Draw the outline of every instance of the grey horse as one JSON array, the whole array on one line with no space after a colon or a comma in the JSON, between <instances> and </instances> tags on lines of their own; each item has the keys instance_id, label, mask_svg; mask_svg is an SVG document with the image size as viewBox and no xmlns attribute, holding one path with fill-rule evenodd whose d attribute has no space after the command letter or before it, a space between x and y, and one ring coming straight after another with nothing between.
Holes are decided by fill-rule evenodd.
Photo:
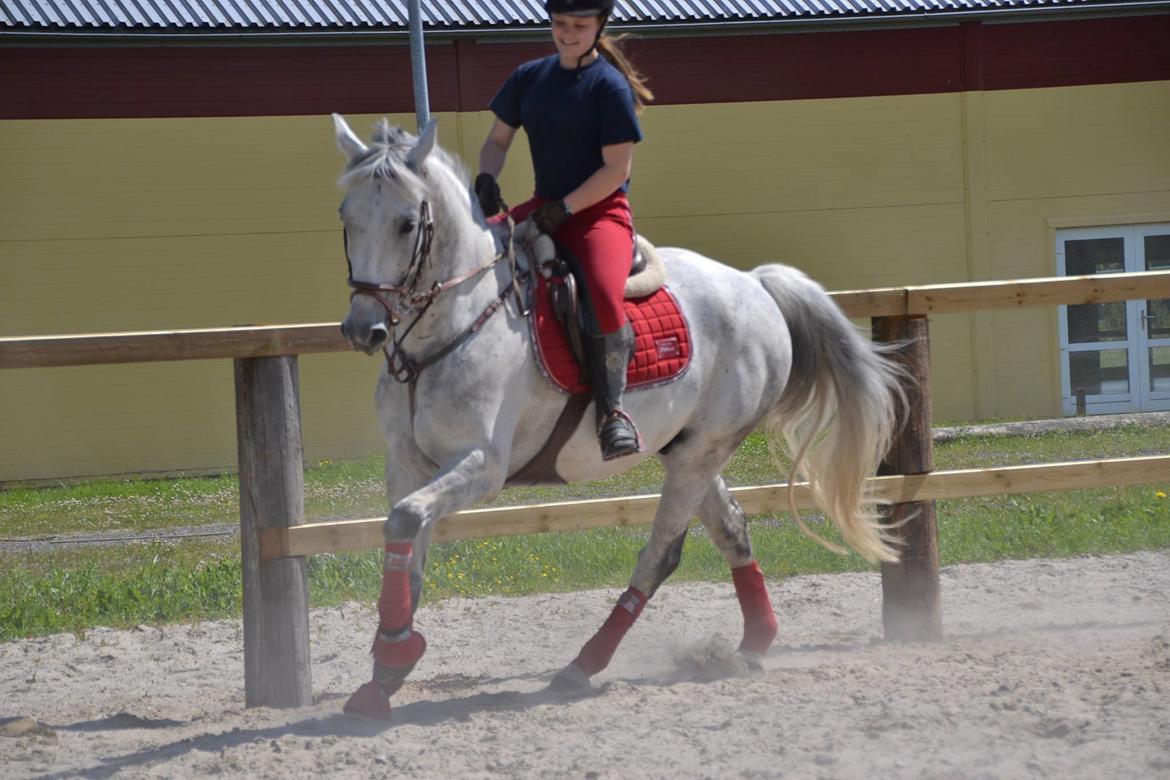
<instances>
[{"instance_id":1,"label":"grey horse","mask_svg":"<svg viewBox=\"0 0 1170 780\"><path fill-rule=\"evenodd\" d=\"M487 224L458 161L436 146L433 121L418 137L382 122L367 145L335 114L336 141L348 160L340 184L346 193L341 208L353 296L341 329L354 349L370 354L385 351L390 366L376 385L376 409L388 447L384 569L372 679L352 694L345 711L373 718L389 717L391 697L425 651L425 640L413 625L430 537L436 521L491 498L545 445L567 399L543 377L533 358L525 312L517 303L516 263L509 255L509 238ZM793 473L809 481L814 497L849 546L870 561L898 559L891 539L863 490L890 443L902 390L899 369L852 325L821 287L795 268L770 263L745 273L684 249L662 248L667 283L691 328L691 363L677 382L628 392L625 407L642 432L643 452L615 460L603 461L590 414L574 430L555 460L556 472L568 483L601 478L629 469L646 457L659 457L667 475L648 541L639 555L628 587L601 628L553 681L557 687L581 688L606 665L645 604L678 565L690 521L697 515L729 566L744 618L743 655L756 661L776 637L776 622L744 518L720 474L745 438L758 427L786 443L794 456Z\"/></svg>"}]
</instances>

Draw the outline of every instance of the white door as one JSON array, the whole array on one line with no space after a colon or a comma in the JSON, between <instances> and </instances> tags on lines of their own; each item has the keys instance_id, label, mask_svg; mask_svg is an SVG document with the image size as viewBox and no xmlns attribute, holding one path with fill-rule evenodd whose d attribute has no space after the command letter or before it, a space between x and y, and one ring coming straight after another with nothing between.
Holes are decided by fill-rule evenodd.
<instances>
[{"instance_id":1,"label":"white door","mask_svg":"<svg viewBox=\"0 0 1170 780\"><path fill-rule=\"evenodd\" d=\"M1170 409L1170 299L1059 306L1062 380L1062 409L1067 416L1076 413L1078 395L1083 394L1087 412L1093 414ZM1170 224L1060 230L1057 234L1058 274L1072 276L1170 269Z\"/></svg>"}]
</instances>

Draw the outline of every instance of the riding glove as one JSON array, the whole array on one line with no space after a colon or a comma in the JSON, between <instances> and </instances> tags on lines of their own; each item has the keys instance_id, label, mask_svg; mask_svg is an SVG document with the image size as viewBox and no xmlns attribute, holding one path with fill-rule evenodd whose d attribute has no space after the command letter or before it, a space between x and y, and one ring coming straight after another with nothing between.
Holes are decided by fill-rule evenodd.
<instances>
[{"instance_id":1,"label":"riding glove","mask_svg":"<svg viewBox=\"0 0 1170 780\"><path fill-rule=\"evenodd\" d=\"M531 219L541 232L549 236L553 236L571 213L563 200L558 200L540 206L532 212Z\"/></svg>"},{"instance_id":2,"label":"riding glove","mask_svg":"<svg viewBox=\"0 0 1170 780\"><path fill-rule=\"evenodd\" d=\"M477 177L474 184L474 190L485 217L492 217L499 213L504 206L501 190L494 176L488 173L480 173Z\"/></svg>"}]
</instances>

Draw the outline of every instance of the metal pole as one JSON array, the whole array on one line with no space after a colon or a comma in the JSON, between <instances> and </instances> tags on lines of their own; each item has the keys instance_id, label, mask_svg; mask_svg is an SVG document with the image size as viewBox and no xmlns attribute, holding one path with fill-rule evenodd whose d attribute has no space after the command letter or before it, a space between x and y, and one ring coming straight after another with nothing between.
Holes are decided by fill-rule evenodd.
<instances>
[{"instance_id":1,"label":"metal pole","mask_svg":"<svg viewBox=\"0 0 1170 780\"><path fill-rule=\"evenodd\" d=\"M420 0L409 0L409 25L414 94L416 107L416 116L419 133L430 120L429 101L427 86L426 68Z\"/></svg>"}]
</instances>

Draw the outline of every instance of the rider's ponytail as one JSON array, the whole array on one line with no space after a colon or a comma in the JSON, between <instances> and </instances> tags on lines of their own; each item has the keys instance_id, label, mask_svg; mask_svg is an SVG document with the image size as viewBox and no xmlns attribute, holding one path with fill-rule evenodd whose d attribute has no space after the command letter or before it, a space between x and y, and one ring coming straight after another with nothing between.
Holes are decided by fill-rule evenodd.
<instances>
[{"instance_id":1,"label":"rider's ponytail","mask_svg":"<svg viewBox=\"0 0 1170 780\"><path fill-rule=\"evenodd\" d=\"M646 77L638 71L626 57L620 47L619 42L623 36L617 38L603 33L596 44L600 53L625 76L633 93L636 110L640 112L646 104L652 101L654 97L652 92L646 85Z\"/></svg>"}]
</instances>

